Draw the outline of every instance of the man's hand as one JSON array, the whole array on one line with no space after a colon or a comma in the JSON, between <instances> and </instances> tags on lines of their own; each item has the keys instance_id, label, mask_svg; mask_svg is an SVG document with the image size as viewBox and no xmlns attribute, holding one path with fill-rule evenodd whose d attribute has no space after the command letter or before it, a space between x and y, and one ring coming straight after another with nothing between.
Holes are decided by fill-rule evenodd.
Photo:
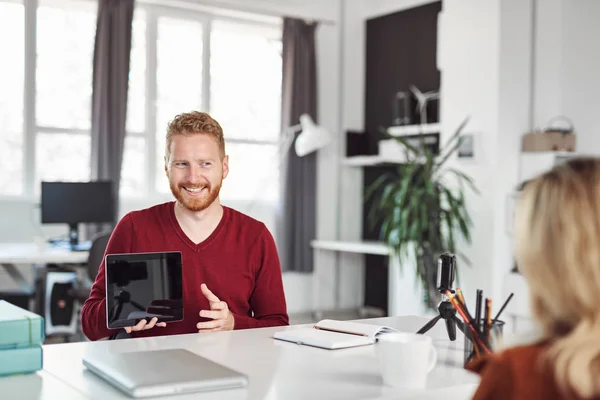
<instances>
[{"instance_id":1,"label":"man's hand","mask_svg":"<svg viewBox=\"0 0 600 400\"><path fill-rule=\"evenodd\" d=\"M209 290L205 283L201 285L201 290L204 296L208 299L210 306L210 310L201 310L199 314L202 317L212 319L212 321L200 322L196 325L200 333L205 332L233 330L234 326L234 318L232 313L230 312L226 303L222 301Z\"/></svg>"},{"instance_id":2,"label":"man's hand","mask_svg":"<svg viewBox=\"0 0 600 400\"><path fill-rule=\"evenodd\" d=\"M166 327L166 322L163 322L157 323L158 318L157 317L153 317L150 321L151 322L147 322L144 318L139 323L132 327L124 327L125 331L129 334L132 332L146 330L153 328L154 326L161 327Z\"/></svg>"}]
</instances>

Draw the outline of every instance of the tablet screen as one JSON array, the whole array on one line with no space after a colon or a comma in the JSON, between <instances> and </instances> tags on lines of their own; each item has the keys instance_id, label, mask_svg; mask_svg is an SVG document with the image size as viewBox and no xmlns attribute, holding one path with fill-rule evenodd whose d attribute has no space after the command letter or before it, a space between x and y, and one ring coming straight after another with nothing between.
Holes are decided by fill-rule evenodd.
<instances>
[{"instance_id":1,"label":"tablet screen","mask_svg":"<svg viewBox=\"0 0 600 400\"><path fill-rule=\"evenodd\" d=\"M153 317L157 317L159 322L171 322L183 320L182 260L180 252L163 252L159 253L108 254L105 261L107 324L108 328L119 328L136 325L142 318L149 321Z\"/></svg>"}]
</instances>

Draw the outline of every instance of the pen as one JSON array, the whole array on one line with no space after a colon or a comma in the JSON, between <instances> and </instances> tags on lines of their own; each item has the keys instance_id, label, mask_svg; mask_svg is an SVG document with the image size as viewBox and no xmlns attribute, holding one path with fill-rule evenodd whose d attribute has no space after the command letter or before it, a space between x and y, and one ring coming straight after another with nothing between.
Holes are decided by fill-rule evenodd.
<instances>
[{"instance_id":1,"label":"pen","mask_svg":"<svg viewBox=\"0 0 600 400\"><path fill-rule=\"evenodd\" d=\"M501 314L508 304L512 297L513 297L514 293L511 293L507 299L504 303L496 316L493 320L494 323L497 322L497 321Z\"/></svg>"},{"instance_id":2,"label":"pen","mask_svg":"<svg viewBox=\"0 0 600 400\"><path fill-rule=\"evenodd\" d=\"M478 289L477 288L476 294L476 298L475 321L477 330L481 332L480 326L481 320L482 294L482 290Z\"/></svg>"},{"instance_id":3,"label":"pen","mask_svg":"<svg viewBox=\"0 0 600 400\"><path fill-rule=\"evenodd\" d=\"M463 295L462 290L459 288L457 288L456 291L456 295L458 298L458 299L463 306L466 307L466 303L464 298Z\"/></svg>"},{"instance_id":4,"label":"pen","mask_svg":"<svg viewBox=\"0 0 600 400\"><path fill-rule=\"evenodd\" d=\"M477 328L472 317L468 313L462 306L455 296L447 289L446 293L451 303L465 322L465 329L469 329L471 332L471 340L473 344L475 351L479 356L479 349L478 345L480 345L482 350L487 353L491 352L489 351L489 345L485 339L481 337L481 334Z\"/></svg>"},{"instance_id":5,"label":"pen","mask_svg":"<svg viewBox=\"0 0 600 400\"><path fill-rule=\"evenodd\" d=\"M492 325L491 316L491 304L492 300L490 298L486 298L485 313L485 314L484 334L489 344L490 338L490 333Z\"/></svg>"}]
</instances>

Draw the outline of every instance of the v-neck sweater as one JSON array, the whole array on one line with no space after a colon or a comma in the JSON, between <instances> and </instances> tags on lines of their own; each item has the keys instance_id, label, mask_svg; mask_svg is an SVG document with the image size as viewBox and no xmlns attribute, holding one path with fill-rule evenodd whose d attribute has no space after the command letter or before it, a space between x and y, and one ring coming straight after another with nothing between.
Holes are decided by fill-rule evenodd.
<instances>
[{"instance_id":1,"label":"v-neck sweater","mask_svg":"<svg viewBox=\"0 0 600 400\"><path fill-rule=\"evenodd\" d=\"M119 222L112 233L105 254L179 251L182 255L184 317L182 321L168 323L166 327L155 327L151 329L132 333L132 337L141 337L193 333L198 332L197 323L209 320L198 315L201 310L210 310L209 303L199 288L203 282L222 301L226 302L234 317L234 329L240 329L288 325L289 321L283 287L280 263L273 237L263 223L224 205L222 219L209 237L196 245L184 232L175 217L175 202L169 202L141 210L129 212ZM117 330L107 328L105 278L105 264L103 259L89 297L84 304L81 313L82 331L91 340L96 340L113 335Z\"/></svg>"}]
</instances>

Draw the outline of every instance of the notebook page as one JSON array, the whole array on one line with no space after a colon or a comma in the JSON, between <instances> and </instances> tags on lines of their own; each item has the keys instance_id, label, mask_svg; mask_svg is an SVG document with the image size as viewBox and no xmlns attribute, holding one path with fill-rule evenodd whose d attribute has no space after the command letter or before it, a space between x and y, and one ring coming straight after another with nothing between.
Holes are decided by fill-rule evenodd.
<instances>
[{"instance_id":1,"label":"notebook page","mask_svg":"<svg viewBox=\"0 0 600 400\"><path fill-rule=\"evenodd\" d=\"M379 325L365 324L357 322L347 321L341 321L326 319L318 322L315 326L315 328L319 329L345 333L356 335L366 336L371 338L375 338L381 334L385 333L396 332L395 329L388 327Z\"/></svg>"},{"instance_id":2,"label":"notebook page","mask_svg":"<svg viewBox=\"0 0 600 400\"><path fill-rule=\"evenodd\" d=\"M331 350L370 345L376 340L365 336L352 335L341 333L310 328L295 329L275 332L273 338L295 343L301 345L313 346Z\"/></svg>"}]
</instances>

